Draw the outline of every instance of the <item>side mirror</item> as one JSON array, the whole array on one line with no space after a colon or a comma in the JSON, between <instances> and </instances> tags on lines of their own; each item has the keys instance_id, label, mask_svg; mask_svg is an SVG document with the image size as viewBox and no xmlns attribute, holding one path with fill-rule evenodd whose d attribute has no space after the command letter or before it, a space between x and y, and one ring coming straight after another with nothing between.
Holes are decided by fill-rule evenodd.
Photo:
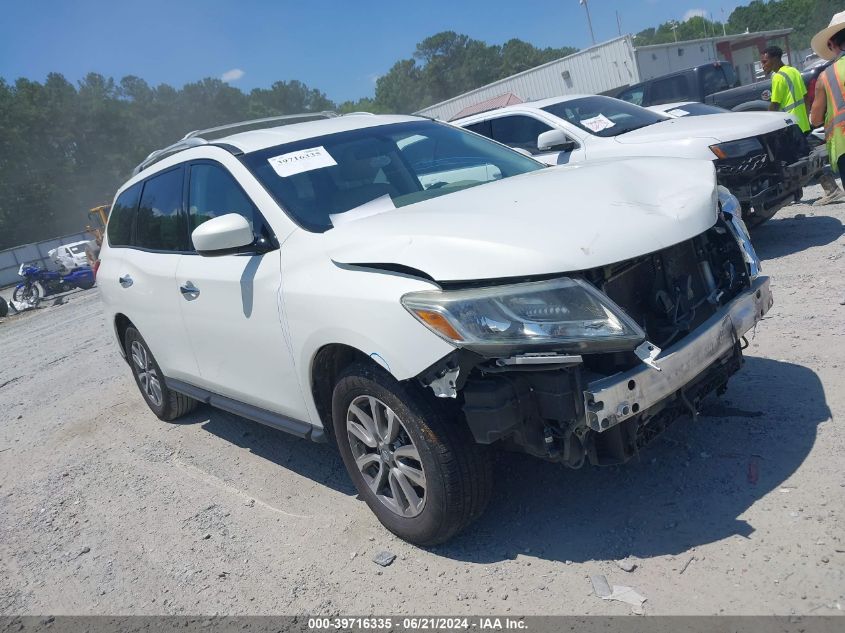
<instances>
[{"instance_id":1,"label":"side mirror","mask_svg":"<svg viewBox=\"0 0 845 633\"><path fill-rule=\"evenodd\" d=\"M537 146L540 151L550 151L571 152L577 147L576 143L568 138L566 134L561 130L553 129L540 134L537 139Z\"/></svg>"},{"instance_id":2,"label":"side mirror","mask_svg":"<svg viewBox=\"0 0 845 633\"><path fill-rule=\"evenodd\" d=\"M240 250L253 244L255 237L248 221L242 215L232 213L213 218L203 223L192 232L192 239L194 247L199 254L205 256L216 256L236 253Z\"/></svg>"}]
</instances>

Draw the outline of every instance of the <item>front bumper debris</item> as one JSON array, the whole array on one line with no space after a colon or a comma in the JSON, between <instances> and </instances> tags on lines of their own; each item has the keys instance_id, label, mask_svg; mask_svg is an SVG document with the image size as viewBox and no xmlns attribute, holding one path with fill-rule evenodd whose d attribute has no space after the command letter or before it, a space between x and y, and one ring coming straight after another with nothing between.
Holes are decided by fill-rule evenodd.
<instances>
[{"instance_id":1,"label":"front bumper debris","mask_svg":"<svg viewBox=\"0 0 845 633\"><path fill-rule=\"evenodd\" d=\"M736 297L727 305L678 343L662 351L654 360L662 372L645 365L589 383L583 393L587 424L594 431L603 432L634 416L638 415L669 396L681 390L736 345L742 335L757 324L773 304L768 277L760 276L753 282L752 287Z\"/></svg>"}]
</instances>

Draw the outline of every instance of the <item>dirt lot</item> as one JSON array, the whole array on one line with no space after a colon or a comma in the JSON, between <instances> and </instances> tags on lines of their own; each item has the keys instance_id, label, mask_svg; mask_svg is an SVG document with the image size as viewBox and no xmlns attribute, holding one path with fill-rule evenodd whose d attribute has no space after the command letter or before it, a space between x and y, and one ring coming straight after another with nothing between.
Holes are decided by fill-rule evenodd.
<instances>
[{"instance_id":1,"label":"dirt lot","mask_svg":"<svg viewBox=\"0 0 845 633\"><path fill-rule=\"evenodd\" d=\"M625 614L629 605L595 597L589 576L603 573L611 584L631 586L646 598L646 614L838 614L845 608L845 434L841 421L845 416L845 204L815 210L802 203L788 207L754 235L773 285L775 306L750 339L745 365L722 400L710 400L700 420L680 422L627 467L573 471L515 455L499 457L495 498L483 519L453 543L428 551L405 544L386 532L355 494L336 452L206 407L178 424L161 423L145 406L104 322L96 290L68 294L66 304L19 315L0 323L0 614L258 614L277 613ZM383 549L397 554L394 564L383 569L370 560ZM615 562L628 556L638 567L624 572ZM818 187L807 189L805 201L818 197Z\"/></svg>"}]
</instances>

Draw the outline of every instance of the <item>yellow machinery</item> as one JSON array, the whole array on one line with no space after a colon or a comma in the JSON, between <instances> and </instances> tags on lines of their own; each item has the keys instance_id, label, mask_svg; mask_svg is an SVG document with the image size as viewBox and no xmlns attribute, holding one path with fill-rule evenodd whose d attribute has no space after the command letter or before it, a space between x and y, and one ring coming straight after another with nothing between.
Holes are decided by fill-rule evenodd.
<instances>
[{"instance_id":1,"label":"yellow machinery","mask_svg":"<svg viewBox=\"0 0 845 633\"><path fill-rule=\"evenodd\" d=\"M104 230L105 230L109 207L108 203L91 208L88 214L90 224L86 226L86 232L94 235L96 239L102 240Z\"/></svg>"}]
</instances>

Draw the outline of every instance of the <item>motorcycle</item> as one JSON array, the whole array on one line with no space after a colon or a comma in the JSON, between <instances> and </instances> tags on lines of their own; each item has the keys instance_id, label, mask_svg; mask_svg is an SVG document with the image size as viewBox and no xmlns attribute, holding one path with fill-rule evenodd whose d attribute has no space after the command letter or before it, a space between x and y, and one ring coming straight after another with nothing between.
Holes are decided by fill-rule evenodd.
<instances>
[{"instance_id":1,"label":"motorcycle","mask_svg":"<svg viewBox=\"0 0 845 633\"><path fill-rule=\"evenodd\" d=\"M19 275L25 279L14 288L12 301L25 309L37 307L41 300L46 296L68 291L74 288L89 289L93 287L95 282L94 273L90 266L82 266L74 268L65 274L44 269L33 263L25 263L20 266Z\"/></svg>"}]
</instances>

